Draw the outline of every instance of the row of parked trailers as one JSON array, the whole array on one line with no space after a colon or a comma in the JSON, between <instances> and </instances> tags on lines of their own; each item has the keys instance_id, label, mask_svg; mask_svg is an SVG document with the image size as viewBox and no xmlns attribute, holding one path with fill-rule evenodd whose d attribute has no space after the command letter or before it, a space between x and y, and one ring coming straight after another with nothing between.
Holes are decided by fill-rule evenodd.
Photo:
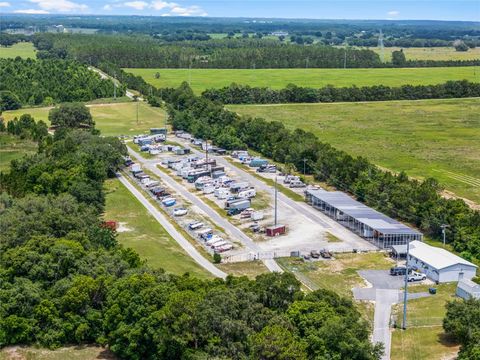
<instances>
[{"instance_id":1,"label":"row of parked trailers","mask_svg":"<svg viewBox=\"0 0 480 360\"><path fill-rule=\"evenodd\" d=\"M173 207L176 203L176 199L172 195L168 193L166 188L161 186L160 185L159 181L151 179L149 175L144 173L140 165L134 164L131 160L127 160L125 165L129 166L132 174L137 181L148 189L156 199L160 200L163 206L168 207ZM211 228L203 228L204 224L198 221L190 223L188 227L190 231L194 232L197 237L204 242L205 246L215 252L222 253L233 249L233 245L228 241L215 234Z\"/></svg>"}]
</instances>

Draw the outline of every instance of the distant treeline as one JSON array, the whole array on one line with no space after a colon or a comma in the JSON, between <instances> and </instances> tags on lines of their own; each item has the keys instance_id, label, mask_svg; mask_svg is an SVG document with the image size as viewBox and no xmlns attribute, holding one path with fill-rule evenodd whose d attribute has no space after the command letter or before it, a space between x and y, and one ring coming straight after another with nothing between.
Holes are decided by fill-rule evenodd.
<instances>
[{"instance_id":1,"label":"distant treeline","mask_svg":"<svg viewBox=\"0 0 480 360\"><path fill-rule=\"evenodd\" d=\"M463 200L445 199L440 195L441 187L435 179L429 178L424 181L412 180L404 172L397 175L381 170L364 158L352 156L321 141L312 133L297 129L293 131L286 129L282 123L266 121L260 118L242 117L225 109L223 105L195 95L185 82L180 88L169 94L167 101L170 105L169 116L175 129L185 130L197 137L212 139L215 144L228 149L249 148L276 161L293 165L298 169L302 169L306 158L306 174L313 174L315 178L355 195L362 202L400 220L413 224L430 237L441 238L442 224L449 224L447 239L452 242L454 248L467 258L475 257L480 259L480 212L472 210Z\"/></svg>"},{"instance_id":2,"label":"distant treeline","mask_svg":"<svg viewBox=\"0 0 480 360\"><path fill-rule=\"evenodd\" d=\"M76 61L52 59L41 60L25 59L15 58L17 59L0 59L0 89L1 93L9 92L9 103L15 103L23 105L50 105L54 103L74 101L88 101L99 98L112 97L114 93L114 83L108 79L103 79L97 74L89 70L87 66ZM3 101L0 106L3 111L19 107L5 106ZM118 95L124 93L125 89L121 85L117 90ZM0 96L2 100L6 96Z\"/></svg>"},{"instance_id":3,"label":"distant treeline","mask_svg":"<svg viewBox=\"0 0 480 360\"><path fill-rule=\"evenodd\" d=\"M291 83L284 89L276 90L265 87L251 87L247 85L239 85L234 83L229 86L218 89L206 89L201 96L213 101L217 101L227 104L258 104L281 103L302 103L335 102L375 101L398 100L438 99L449 98L480 97L480 83L473 83L466 80L461 81L449 81L445 83L436 85L420 85L416 86L406 85L399 87L390 87L381 85L360 87L341 87L327 86L320 89L297 86Z\"/></svg>"},{"instance_id":4,"label":"distant treeline","mask_svg":"<svg viewBox=\"0 0 480 360\"><path fill-rule=\"evenodd\" d=\"M11 34L0 32L0 45L3 46L11 46L19 42L24 42L29 41L29 37L22 34Z\"/></svg>"}]
</instances>

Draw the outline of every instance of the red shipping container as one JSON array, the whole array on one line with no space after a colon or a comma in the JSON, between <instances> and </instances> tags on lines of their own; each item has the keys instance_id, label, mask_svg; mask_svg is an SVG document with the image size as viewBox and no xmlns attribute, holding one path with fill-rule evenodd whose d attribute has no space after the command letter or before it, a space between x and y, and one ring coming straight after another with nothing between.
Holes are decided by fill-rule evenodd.
<instances>
[{"instance_id":1,"label":"red shipping container","mask_svg":"<svg viewBox=\"0 0 480 360\"><path fill-rule=\"evenodd\" d=\"M272 237L281 235L286 233L286 226L284 225L273 225L266 228L266 235Z\"/></svg>"}]
</instances>

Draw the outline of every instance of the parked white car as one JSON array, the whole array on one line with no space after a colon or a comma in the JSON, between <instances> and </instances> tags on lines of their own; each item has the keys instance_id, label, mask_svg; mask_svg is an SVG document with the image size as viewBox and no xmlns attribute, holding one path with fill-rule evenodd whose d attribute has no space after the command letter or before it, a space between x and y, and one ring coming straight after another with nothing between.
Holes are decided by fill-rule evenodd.
<instances>
[{"instance_id":1,"label":"parked white car","mask_svg":"<svg viewBox=\"0 0 480 360\"><path fill-rule=\"evenodd\" d=\"M416 272L413 272L407 276L409 277L407 278L408 282L421 281L425 280L427 275Z\"/></svg>"},{"instance_id":2,"label":"parked white car","mask_svg":"<svg viewBox=\"0 0 480 360\"><path fill-rule=\"evenodd\" d=\"M173 210L174 217L175 216L183 216L187 214L188 212L188 210L184 208L177 208Z\"/></svg>"}]
</instances>

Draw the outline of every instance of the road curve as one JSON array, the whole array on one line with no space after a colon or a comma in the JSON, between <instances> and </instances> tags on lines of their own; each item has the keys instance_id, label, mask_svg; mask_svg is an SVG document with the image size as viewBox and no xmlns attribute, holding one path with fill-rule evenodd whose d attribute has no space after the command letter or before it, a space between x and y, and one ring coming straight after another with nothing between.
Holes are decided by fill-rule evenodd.
<instances>
[{"instance_id":1,"label":"road curve","mask_svg":"<svg viewBox=\"0 0 480 360\"><path fill-rule=\"evenodd\" d=\"M241 241L246 248L255 253L262 252L262 249L249 237L239 229L224 218L198 197L176 182L170 175L166 174L157 168L158 160L149 160L144 158L137 152L127 146L129 153L141 163L146 168L164 181L172 189L186 199L197 206L209 216L211 220L224 229L228 233ZM269 270L273 272L283 272L283 269L273 260L263 260L264 263Z\"/></svg>"},{"instance_id":2,"label":"road curve","mask_svg":"<svg viewBox=\"0 0 480 360\"><path fill-rule=\"evenodd\" d=\"M179 232L175 228L161 212L157 209L145 198L143 194L139 191L126 179L121 174L117 174L119 180L141 203L172 237L187 253L191 257L201 266L215 276L223 279L227 277L227 274L216 267L209 261L203 257L187 239Z\"/></svg>"}]
</instances>

